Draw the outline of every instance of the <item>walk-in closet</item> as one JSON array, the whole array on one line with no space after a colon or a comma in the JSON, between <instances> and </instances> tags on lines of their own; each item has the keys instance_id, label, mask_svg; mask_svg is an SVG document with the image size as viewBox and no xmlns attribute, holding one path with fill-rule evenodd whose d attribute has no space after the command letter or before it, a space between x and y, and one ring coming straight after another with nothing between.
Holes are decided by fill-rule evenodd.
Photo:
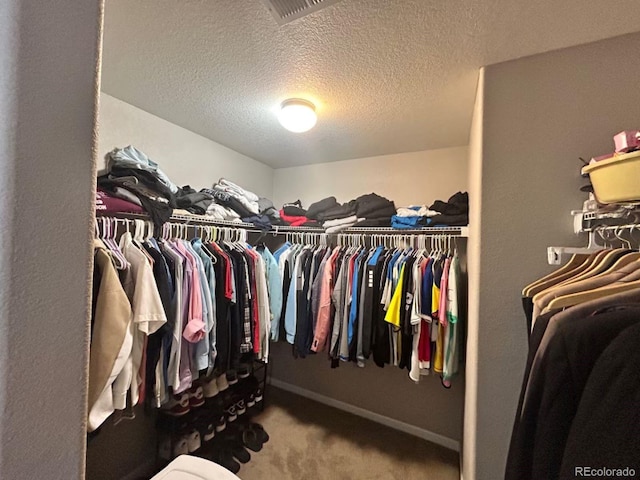
<instances>
[{"instance_id":1,"label":"walk-in closet","mask_svg":"<svg viewBox=\"0 0 640 480\"><path fill-rule=\"evenodd\" d=\"M359 479L402 480L564 480L580 478L636 478L640 473L640 358L637 354L640 288L640 68L638 64L640 3L626 1L567 2L507 0L456 3L427 0L103 0L44 2L8 0L0 5L0 268L0 479L170 480Z\"/></svg>"}]
</instances>

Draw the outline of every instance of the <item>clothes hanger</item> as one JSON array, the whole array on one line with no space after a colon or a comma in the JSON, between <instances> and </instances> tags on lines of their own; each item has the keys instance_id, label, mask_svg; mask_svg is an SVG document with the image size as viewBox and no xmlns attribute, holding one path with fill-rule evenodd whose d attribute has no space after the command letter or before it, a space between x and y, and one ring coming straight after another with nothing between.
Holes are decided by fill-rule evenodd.
<instances>
[{"instance_id":1,"label":"clothes hanger","mask_svg":"<svg viewBox=\"0 0 640 480\"><path fill-rule=\"evenodd\" d=\"M581 268L581 271L585 271L591 265L595 259L593 255L604 248L596 242L595 238L596 232L589 232L589 238L587 247L582 248L570 247L548 247L550 263L555 262L562 254L571 253L572 256L567 264L542 278L537 280L523 289L523 296L531 297L547 287L565 280L570 277L579 273L576 269ZM592 261L587 264L588 259Z\"/></svg>"},{"instance_id":2,"label":"clothes hanger","mask_svg":"<svg viewBox=\"0 0 640 480\"><path fill-rule=\"evenodd\" d=\"M545 313L552 310L565 308L596 298L601 298L601 293L610 294L607 289L610 287L623 287L626 285L637 283L640 285L640 253L631 264L624 265L632 272L621 278L619 278L611 283L594 288L590 288L585 290L560 296L550 301L542 313ZM602 274L593 278L603 277L607 274ZM625 288L619 291L626 291Z\"/></svg>"},{"instance_id":3,"label":"clothes hanger","mask_svg":"<svg viewBox=\"0 0 640 480\"><path fill-rule=\"evenodd\" d=\"M601 261L609 252L606 250L602 250L588 257L584 264L562 276L562 279L553 279L539 286L545 288L536 288L537 292L532 295L534 303L538 301L545 295L550 292L553 288L562 286L578 278L585 273L589 274Z\"/></svg>"},{"instance_id":4,"label":"clothes hanger","mask_svg":"<svg viewBox=\"0 0 640 480\"><path fill-rule=\"evenodd\" d=\"M640 273L640 252L633 250L619 258L611 267L604 272L589 278L588 280L593 280L604 279L609 275L623 269L630 272L622 278L618 278L609 285L605 285L598 288L590 288L582 292L577 292L560 296L552 300L547 306L546 310L569 307L575 304L575 302L581 303L581 299L590 297L592 291L599 291L599 288L604 288L611 285L622 284L637 280ZM622 229L617 228L613 230L615 236L623 245L626 244L631 250L632 246L630 241L624 239L621 235ZM584 292L584 296L580 295Z\"/></svg>"},{"instance_id":5,"label":"clothes hanger","mask_svg":"<svg viewBox=\"0 0 640 480\"><path fill-rule=\"evenodd\" d=\"M578 273L576 270L583 266L583 270L587 268L588 259L592 258L592 254L579 253L581 254L573 254L567 263L558 269L524 287L522 294L523 297L531 297L537 293Z\"/></svg>"},{"instance_id":6,"label":"clothes hanger","mask_svg":"<svg viewBox=\"0 0 640 480\"><path fill-rule=\"evenodd\" d=\"M129 267L129 263L117 242L115 240L117 232L118 219L112 218L104 217L106 236L104 237L105 243L116 260L116 267L121 270L125 270ZM129 224L127 220L123 220L123 222L126 226L128 233L129 229Z\"/></svg>"},{"instance_id":7,"label":"clothes hanger","mask_svg":"<svg viewBox=\"0 0 640 480\"><path fill-rule=\"evenodd\" d=\"M612 284L586 291L564 296L562 302L557 302L570 306L577 305L588 301L600 299L612 295L625 292L636 289L640 289L640 278L632 281L626 281L624 278ZM637 271L635 275L637 278Z\"/></svg>"},{"instance_id":8,"label":"clothes hanger","mask_svg":"<svg viewBox=\"0 0 640 480\"><path fill-rule=\"evenodd\" d=\"M533 297L534 301L538 301L543 296L551 289L580 279L586 278L594 272L598 266L602 265L602 260L611 253L611 249L606 248L606 241L601 232L598 232L604 243L600 250L596 251L587 257L584 262L572 270L567 270L563 273L557 276L553 276L548 280L541 283L529 289L529 296ZM595 232L590 232L588 249L589 248L598 244L595 241Z\"/></svg>"},{"instance_id":9,"label":"clothes hanger","mask_svg":"<svg viewBox=\"0 0 640 480\"><path fill-rule=\"evenodd\" d=\"M574 277L567 279L564 284L577 282L578 281L589 278L609 270L620 256L620 254L628 250L624 248L613 248L611 249L604 250L604 254L597 263L595 261L591 268L589 268L582 273ZM599 232L602 237L602 233L600 230Z\"/></svg>"},{"instance_id":10,"label":"clothes hanger","mask_svg":"<svg viewBox=\"0 0 640 480\"><path fill-rule=\"evenodd\" d=\"M94 226L95 230L94 235L94 248L100 248L104 250L108 251L108 247L105 244L102 238L102 235L100 230L99 223L100 218L96 217L94 220Z\"/></svg>"}]
</instances>

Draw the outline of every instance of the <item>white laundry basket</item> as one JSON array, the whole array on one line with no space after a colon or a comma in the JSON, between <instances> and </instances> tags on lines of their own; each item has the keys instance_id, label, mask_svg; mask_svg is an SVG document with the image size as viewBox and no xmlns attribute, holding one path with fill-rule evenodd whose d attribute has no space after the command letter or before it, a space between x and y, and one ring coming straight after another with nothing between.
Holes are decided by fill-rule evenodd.
<instances>
[{"instance_id":1,"label":"white laundry basket","mask_svg":"<svg viewBox=\"0 0 640 480\"><path fill-rule=\"evenodd\" d=\"M218 464L202 458L186 455L181 455L175 459L164 469L150 480L240 480L237 476Z\"/></svg>"}]
</instances>

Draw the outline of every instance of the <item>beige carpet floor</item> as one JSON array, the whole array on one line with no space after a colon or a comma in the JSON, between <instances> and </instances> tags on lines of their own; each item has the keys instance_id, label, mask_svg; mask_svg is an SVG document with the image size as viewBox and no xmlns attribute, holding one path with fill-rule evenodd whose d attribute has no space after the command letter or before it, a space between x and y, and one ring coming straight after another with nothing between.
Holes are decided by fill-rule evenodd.
<instances>
[{"instance_id":1,"label":"beige carpet floor","mask_svg":"<svg viewBox=\"0 0 640 480\"><path fill-rule=\"evenodd\" d=\"M300 480L304 479L323 480L341 479L350 480L459 480L459 465L457 453L426 441L302 397L270 387L267 406L264 412L256 416L255 420L263 425L270 436L270 440L259 453L252 453L251 462L242 466L238 476L243 480Z\"/></svg>"}]
</instances>

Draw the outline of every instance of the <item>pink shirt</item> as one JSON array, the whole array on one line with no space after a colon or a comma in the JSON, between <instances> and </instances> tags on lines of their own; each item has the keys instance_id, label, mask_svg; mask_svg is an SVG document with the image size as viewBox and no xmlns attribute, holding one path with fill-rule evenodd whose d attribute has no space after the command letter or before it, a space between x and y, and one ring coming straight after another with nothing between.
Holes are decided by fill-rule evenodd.
<instances>
[{"instance_id":1,"label":"pink shirt","mask_svg":"<svg viewBox=\"0 0 640 480\"><path fill-rule=\"evenodd\" d=\"M447 302L448 294L447 296L448 288L449 271L451 263L451 258L447 258L444 265L440 288L440 298L438 314L439 318L440 325L446 325L448 322L446 311Z\"/></svg>"},{"instance_id":2,"label":"pink shirt","mask_svg":"<svg viewBox=\"0 0 640 480\"><path fill-rule=\"evenodd\" d=\"M325 348L330 327L331 297L331 284L334 274L335 266L334 262L340 251L340 247L336 247L326 262L321 281L319 303L318 318L314 338L312 345L311 350L315 352L323 351Z\"/></svg>"},{"instance_id":3,"label":"pink shirt","mask_svg":"<svg viewBox=\"0 0 640 480\"><path fill-rule=\"evenodd\" d=\"M203 311L201 286L197 262L191 253L179 240L175 245L181 253L185 256L192 266L190 273L191 288L189 294L189 298L188 321L182 334L185 339L191 343L196 343L202 340L207 334L206 325L203 319Z\"/></svg>"}]
</instances>

